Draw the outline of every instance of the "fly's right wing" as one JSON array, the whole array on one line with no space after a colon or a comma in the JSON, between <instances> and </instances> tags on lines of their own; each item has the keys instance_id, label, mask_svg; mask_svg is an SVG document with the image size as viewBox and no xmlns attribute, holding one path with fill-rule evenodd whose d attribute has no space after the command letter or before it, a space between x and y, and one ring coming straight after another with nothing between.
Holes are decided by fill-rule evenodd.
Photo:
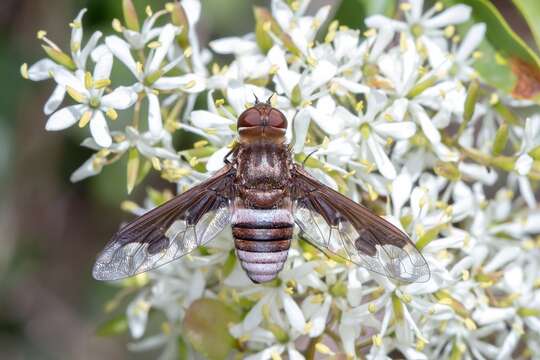
<instances>
[{"instance_id":1,"label":"fly's right wing","mask_svg":"<svg viewBox=\"0 0 540 360\"><path fill-rule=\"evenodd\" d=\"M98 280L115 280L135 275L163 265L184 255L214 238L230 221L230 214L229 207L234 196L234 179L235 169L230 165L226 165L211 178L172 199L164 204L139 217L119 230L98 256L93 269L93 277Z\"/></svg>"},{"instance_id":2,"label":"fly's right wing","mask_svg":"<svg viewBox=\"0 0 540 360\"><path fill-rule=\"evenodd\" d=\"M295 166L292 171L293 179L293 184L291 192L294 203L294 213L295 221L308 240L314 244L369 270L386 276L390 278L410 283L428 281L430 277L430 272L427 262L406 234L389 222L373 213L368 209L319 182L299 166Z\"/></svg>"}]
</instances>

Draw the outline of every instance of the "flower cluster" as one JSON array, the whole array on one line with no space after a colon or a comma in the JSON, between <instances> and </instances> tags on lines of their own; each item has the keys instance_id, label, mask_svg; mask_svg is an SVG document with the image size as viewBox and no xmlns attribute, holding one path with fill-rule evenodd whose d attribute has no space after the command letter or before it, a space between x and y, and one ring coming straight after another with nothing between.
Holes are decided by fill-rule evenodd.
<instances>
[{"instance_id":1,"label":"flower cluster","mask_svg":"<svg viewBox=\"0 0 540 360\"><path fill-rule=\"evenodd\" d=\"M352 265L334 261L300 241L293 243L287 262L277 281L262 286L251 283L235 259L231 236L226 231L209 246L157 270L119 284L136 292L127 309L127 322L135 341L128 346L132 351L163 347L163 358L174 358L180 352L205 351L200 342L190 337L190 309L201 297L217 300L239 316L227 326L227 336L235 339L230 348L248 359L313 358L315 353L382 359L393 358L424 359L502 359L531 356L540 350L540 305L540 217L534 192L540 178L540 114L523 119L517 115L529 102L518 101L485 85L474 69L474 61L484 55L477 49L487 29L484 24L471 24L469 7L459 4L445 9L439 2L424 12L422 0L400 4L400 21L375 14L365 20L368 30L363 33L329 21L328 6L306 16L307 1L272 0L271 9L255 8L256 26L254 33L211 41L208 49L199 44L195 28L201 14L199 0L182 0L154 13L148 6L142 26L129 0L124 2L125 24L113 20L114 35L93 34L83 46L83 10L72 23L71 52L65 52L40 32L48 57L22 69L23 76L35 81L52 78L57 86L45 106L46 130L63 130L77 123L81 127L89 126L91 136L81 144L96 151L72 176L73 182L99 174L102 168L127 155L129 192L152 169L184 190L223 166L223 158L234 142L236 117L257 98L268 98L291 119L287 135L298 162L317 149L304 165L322 181L374 209L408 233L430 265L432 276L427 283L400 284ZM126 201L123 207L138 215L163 202L167 195L152 190L144 207ZM177 152L171 139L179 129L195 134L201 140ZM159 311L165 318L161 331L144 337L151 308ZM113 62L126 67L132 77L129 85L118 85L110 79ZM212 63L213 53L233 58L228 64ZM206 107L194 110L196 97L206 97ZM468 31L459 36L455 26L468 23ZM327 23L326 34L319 31Z\"/></svg>"}]
</instances>

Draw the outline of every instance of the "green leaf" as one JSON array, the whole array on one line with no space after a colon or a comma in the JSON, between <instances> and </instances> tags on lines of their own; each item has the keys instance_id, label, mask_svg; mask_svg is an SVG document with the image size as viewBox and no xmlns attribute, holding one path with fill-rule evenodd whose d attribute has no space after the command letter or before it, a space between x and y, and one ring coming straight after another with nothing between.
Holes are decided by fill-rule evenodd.
<instances>
[{"instance_id":1,"label":"green leaf","mask_svg":"<svg viewBox=\"0 0 540 360\"><path fill-rule=\"evenodd\" d=\"M511 0L514 4L519 10L529 26L535 40L537 47L540 48L540 22L538 21L540 18L540 2L537 0Z\"/></svg>"},{"instance_id":2,"label":"green leaf","mask_svg":"<svg viewBox=\"0 0 540 360\"><path fill-rule=\"evenodd\" d=\"M191 304L186 313L183 324L184 330L184 334L195 350L211 360L216 359L225 359L233 349L236 343L235 339L230 334L228 328L231 323L239 322L241 320L240 315L219 300L213 299L199 299Z\"/></svg>"},{"instance_id":3,"label":"green leaf","mask_svg":"<svg viewBox=\"0 0 540 360\"><path fill-rule=\"evenodd\" d=\"M111 336L123 334L127 331L128 327L128 323L127 318L125 314L121 314L107 321L101 325L97 328L96 333L99 336Z\"/></svg>"},{"instance_id":4,"label":"green leaf","mask_svg":"<svg viewBox=\"0 0 540 360\"><path fill-rule=\"evenodd\" d=\"M341 25L344 25L354 29L366 29L364 22L366 17L376 14L381 14L391 18L395 15L397 8L397 0L343 0L337 10L334 20L338 20Z\"/></svg>"},{"instance_id":5,"label":"green leaf","mask_svg":"<svg viewBox=\"0 0 540 360\"><path fill-rule=\"evenodd\" d=\"M459 3L466 4L472 8L472 21L476 23L482 22L486 24L486 38L478 48L482 54L481 58L475 62L475 67L484 81L500 90L510 94L517 98L534 99L540 94L540 58L510 27L496 7L489 0L444 0L445 4L452 5Z\"/></svg>"},{"instance_id":6,"label":"green leaf","mask_svg":"<svg viewBox=\"0 0 540 360\"><path fill-rule=\"evenodd\" d=\"M487 27L487 31L486 35L488 39L504 57L509 58L515 56L527 62L540 66L540 59L536 53L531 49L527 45L510 27L496 7L489 0L459 0L457 2L469 5L473 9L472 16L478 22L484 22Z\"/></svg>"},{"instance_id":7,"label":"green leaf","mask_svg":"<svg viewBox=\"0 0 540 360\"><path fill-rule=\"evenodd\" d=\"M127 191L129 195L134 187L136 183L138 176L139 167L140 161L139 153L136 148L131 148L129 152L127 167Z\"/></svg>"}]
</instances>

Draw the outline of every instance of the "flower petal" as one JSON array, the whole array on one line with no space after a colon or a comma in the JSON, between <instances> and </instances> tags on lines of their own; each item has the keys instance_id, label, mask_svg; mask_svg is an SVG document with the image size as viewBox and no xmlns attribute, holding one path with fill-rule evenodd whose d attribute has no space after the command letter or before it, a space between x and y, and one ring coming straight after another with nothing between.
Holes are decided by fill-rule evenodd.
<instances>
[{"instance_id":1,"label":"flower petal","mask_svg":"<svg viewBox=\"0 0 540 360\"><path fill-rule=\"evenodd\" d=\"M80 104L62 108L57 111L50 116L46 124L45 129L48 131L56 131L65 129L71 126L77 122L80 118L87 107L81 104Z\"/></svg>"},{"instance_id":2,"label":"flower petal","mask_svg":"<svg viewBox=\"0 0 540 360\"><path fill-rule=\"evenodd\" d=\"M54 72L54 78L57 83L67 88L68 86L72 88L76 91L86 96L88 95L88 91L79 77L75 74L63 68L57 68Z\"/></svg>"},{"instance_id":3,"label":"flower petal","mask_svg":"<svg viewBox=\"0 0 540 360\"><path fill-rule=\"evenodd\" d=\"M113 56L111 52L106 52L101 55L96 63L94 70L93 76L94 80L100 80L109 79L111 72L113 64Z\"/></svg>"},{"instance_id":4,"label":"flower petal","mask_svg":"<svg viewBox=\"0 0 540 360\"><path fill-rule=\"evenodd\" d=\"M175 37L178 32L178 28L171 24L166 24L163 28L158 40L160 45L155 51L147 68L147 74L150 74L156 71L160 68L161 64L165 57Z\"/></svg>"},{"instance_id":5,"label":"flower petal","mask_svg":"<svg viewBox=\"0 0 540 360\"><path fill-rule=\"evenodd\" d=\"M60 66L50 59L49 58L45 58L40 60L31 66L28 70L28 76L30 80L35 81L41 81L50 78L52 73Z\"/></svg>"},{"instance_id":6,"label":"flower petal","mask_svg":"<svg viewBox=\"0 0 540 360\"><path fill-rule=\"evenodd\" d=\"M98 110L95 110L92 118L90 121L90 129L92 136L98 145L102 147L107 148L112 144L112 140L106 120L102 112Z\"/></svg>"},{"instance_id":7,"label":"flower petal","mask_svg":"<svg viewBox=\"0 0 540 360\"><path fill-rule=\"evenodd\" d=\"M101 104L102 108L111 108L123 110L128 108L132 106L137 100L137 94L135 90L131 87L120 86L112 91L112 92L106 95L101 98Z\"/></svg>"},{"instance_id":8,"label":"flower petal","mask_svg":"<svg viewBox=\"0 0 540 360\"><path fill-rule=\"evenodd\" d=\"M175 90L179 89L185 92L190 93L198 93L204 91L206 87L205 81L206 79L202 77L195 74L185 74L187 75L172 77L162 77L155 82L153 86L157 89L164 90Z\"/></svg>"},{"instance_id":9,"label":"flower petal","mask_svg":"<svg viewBox=\"0 0 540 360\"><path fill-rule=\"evenodd\" d=\"M458 24L462 23L466 21L470 18L471 11L471 7L464 5L460 4L451 7L447 9L439 14L433 17L422 22L422 26L429 28L441 28L453 24Z\"/></svg>"},{"instance_id":10,"label":"flower petal","mask_svg":"<svg viewBox=\"0 0 540 360\"><path fill-rule=\"evenodd\" d=\"M74 47L80 50L83 34L82 19L87 10L86 8L83 8L78 14L76 18L74 20L75 26L72 27L70 44L71 42L71 48L73 49Z\"/></svg>"},{"instance_id":11,"label":"flower petal","mask_svg":"<svg viewBox=\"0 0 540 360\"><path fill-rule=\"evenodd\" d=\"M146 300L146 292L143 292L136 297L127 307L127 316L129 328L132 337L136 339L142 337L145 331L148 318L148 313L152 305Z\"/></svg>"},{"instance_id":12,"label":"flower petal","mask_svg":"<svg viewBox=\"0 0 540 360\"><path fill-rule=\"evenodd\" d=\"M407 139L414 135L416 131L416 127L415 123L409 121L401 122L396 122L378 121L374 123L372 127L378 134L386 137L390 137L395 139L402 140Z\"/></svg>"},{"instance_id":13,"label":"flower petal","mask_svg":"<svg viewBox=\"0 0 540 360\"><path fill-rule=\"evenodd\" d=\"M484 38L486 30L486 25L483 23L472 25L465 37L461 43L456 54L456 59L463 61L467 59L474 50L478 47L480 43Z\"/></svg>"},{"instance_id":14,"label":"flower petal","mask_svg":"<svg viewBox=\"0 0 540 360\"><path fill-rule=\"evenodd\" d=\"M526 153L519 156L515 164L515 168L517 172L521 175L527 175L530 171L534 162L532 157Z\"/></svg>"},{"instance_id":15,"label":"flower petal","mask_svg":"<svg viewBox=\"0 0 540 360\"><path fill-rule=\"evenodd\" d=\"M284 292L280 292L281 298L285 312L286 313L292 328L300 332L304 332L305 327L306 323L304 316L300 308L297 303L293 300L291 296Z\"/></svg>"},{"instance_id":16,"label":"flower petal","mask_svg":"<svg viewBox=\"0 0 540 360\"><path fill-rule=\"evenodd\" d=\"M100 173L103 167L102 163L95 161L97 155L92 155L89 159L84 162L78 169L74 171L70 177L70 182L77 182L89 177L94 176Z\"/></svg>"},{"instance_id":17,"label":"flower petal","mask_svg":"<svg viewBox=\"0 0 540 360\"><path fill-rule=\"evenodd\" d=\"M379 171L383 176L389 179L394 179L396 176L396 171L393 164L389 159L381 145L376 142L373 136L369 136L367 140L367 144L373 157Z\"/></svg>"},{"instance_id":18,"label":"flower petal","mask_svg":"<svg viewBox=\"0 0 540 360\"><path fill-rule=\"evenodd\" d=\"M238 37L226 37L214 40L209 43L210 48L215 52L219 54L243 54L252 53L259 49L256 42L252 40Z\"/></svg>"},{"instance_id":19,"label":"flower petal","mask_svg":"<svg viewBox=\"0 0 540 360\"><path fill-rule=\"evenodd\" d=\"M439 132L435 127L431 121L429 117L425 111L422 107L416 104L411 103L410 110L412 115L420 125L424 133L430 142L434 144L436 143L440 143L441 139L441 136Z\"/></svg>"},{"instance_id":20,"label":"flower petal","mask_svg":"<svg viewBox=\"0 0 540 360\"><path fill-rule=\"evenodd\" d=\"M377 29L386 28L390 28L403 31L407 29L407 24L400 21L390 19L384 16L380 15L372 15L365 19L365 23L367 27L372 28L379 28Z\"/></svg>"},{"instance_id":21,"label":"flower petal","mask_svg":"<svg viewBox=\"0 0 540 360\"><path fill-rule=\"evenodd\" d=\"M158 97L154 93L148 92L147 94L149 106L148 113L148 126L150 131L152 135L157 137L161 132L163 128L160 105Z\"/></svg>"},{"instance_id":22,"label":"flower petal","mask_svg":"<svg viewBox=\"0 0 540 360\"><path fill-rule=\"evenodd\" d=\"M525 200L527 204L530 209L534 209L538 207L538 203L537 202L529 180L526 176L520 176L518 179L518 183L521 195Z\"/></svg>"},{"instance_id":23,"label":"flower petal","mask_svg":"<svg viewBox=\"0 0 540 360\"><path fill-rule=\"evenodd\" d=\"M87 43L78 56L75 56L76 62L80 69L85 69L87 60L89 55L92 54L97 45L98 42L102 35L102 33L98 31L96 31L87 42ZM96 59L95 57L94 60Z\"/></svg>"},{"instance_id":24,"label":"flower petal","mask_svg":"<svg viewBox=\"0 0 540 360\"><path fill-rule=\"evenodd\" d=\"M412 188L412 180L410 175L405 171L395 178L392 184L391 198L394 211L394 218L400 218L400 210L410 197Z\"/></svg>"},{"instance_id":25,"label":"flower petal","mask_svg":"<svg viewBox=\"0 0 540 360\"><path fill-rule=\"evenodd\" d=\"M308 109L302 108L295 117L293 121L294 133L294 146L293 148L295 153L300 153L303 149L308 130L311 118L311 116Z\"/></svg>"},{"instance_id":26,"label":"flower petal","mask_svg":"<svg viewBox=\"0 0 540 360\"><path fill-rule=\"evenodd\" d=\"M308 81L304 84L304 90L306 94L311 94L321 87L333 78L337 72L337 66L328 61L322 60L324 61L319 61L315 68L313 69Z\"/></svg>"},{"instance_id":27,"label":"flower petal","mask_svg":"<svg viewBox=\"0 0 540 360\"><path fill-rule=\"evenodd\" d=\"M233 121L229 119L204 110L196 110L191 113L191 122L196 126L202 129L212 128L223 129L229 129L233 122Z\"/></svg>"},{"instance_id":28,"label":"flower petal","mask_svg":"<svg viewBox=\"0 0 540 360\"><path fill-rule=\"evenodd\" d=\"M66 91L64 86L58 84L44 106L44 114L49 115L58 109L59 106L62 102L65 96Z\"/></svg>"},{"instance_id":29,"label":"flower petal","mask_svg":"<svg viewBox=\"0 0 540 360\"><path fill-rule=\"evenodd\" d=\"M226 147L223 147L212 154L208 160L206 164L206 169L211 172L214 172L220 169L225 165L224 160L225 156L232 150Z\"/></svg>"},{"instance_id":30,"label":"flower petal","mask_svg":"<svg viewBox=\"0 0 540 360\"><path fill-rule=\"evenodd\" d=\"M106 44L111 52L138 78L140 76L137 70L136 63L131 53L129 44L127 42L115 35L109 36L105 39Z\"/></svg>"}]
</instances>

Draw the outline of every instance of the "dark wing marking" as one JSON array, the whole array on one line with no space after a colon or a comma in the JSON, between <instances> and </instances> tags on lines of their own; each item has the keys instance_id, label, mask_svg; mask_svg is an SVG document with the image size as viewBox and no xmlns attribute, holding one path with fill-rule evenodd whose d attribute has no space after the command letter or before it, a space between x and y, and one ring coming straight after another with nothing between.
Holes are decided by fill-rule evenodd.
<instances>
[{"instance_id":1,"label":"dark wing marking","mask_svg":"<svg viewBox=\"0 0 540 360\"><path fill-rule=\"evenodd\" d=\"M298 165L292 169L293 183L291 195L294 202L294 213L295 221L308 240L352 262L369 270L400 281L409 282L424 282L430 279L430 271L426 261L406 234L387 221L371 212L370 210L319 182Z\"/></svg>"},{"instance_id":2,"label":"dark wing marking","mask_svg":"<svg viewBox=\"0 0 540 360\"><path fill-rule=\"evenodd\" d=\"M229 205L234 196L233 192L234 170L230 165L226 165L211 178L172 199L164 204L139 217L119 230L98 256L93 269L93 277L98 280L115 280L135 275L163 265L184 255L214 238L230 221Z\"/></svg>"}]
</instances>

